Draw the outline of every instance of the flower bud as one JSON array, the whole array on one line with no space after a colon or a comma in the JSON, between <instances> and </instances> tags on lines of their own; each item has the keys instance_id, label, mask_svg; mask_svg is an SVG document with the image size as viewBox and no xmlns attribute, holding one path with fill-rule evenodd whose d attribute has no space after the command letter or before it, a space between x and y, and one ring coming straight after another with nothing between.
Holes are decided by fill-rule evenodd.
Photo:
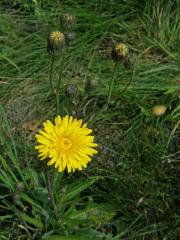
<instances>
[{"instance_id":1,"label":"flower bud","mask_svg":"<svg viewBox=\"0 0 180 240\"><path fill-rule=\"evenodd\" d=\"M78 90L76 85L74 84L68 84L66 87L65 93L67 97L72 98L79 96L78 95Z\"/></svg>"},{"instance_id":2,"label":"flower bud","mask_svg":"<svg viewBox=\"0 0 180 240\"><path fill-rule=\"evenodd\" d=\"M118 61L120 61L124 60L128 57L129 51L128 47L124 44L122 43L118 43L120 44L115 45L112 51L112 59L117 62Z\"/></svg>"},{"instance_id":3,"label":"flower bud","mask_svg":"<svg viewBox=\"0 0 180 240\"><path fill-rule=\"evenodd\" d=\"M166 111L166 106L162 105L156 105L158 106L154 106L152 110L152 113L153 115L159 117L157 116L162 116Z\"/></svg>"},{"instance_id":4,"label":"flower bud","mask_svg":"<svg viewBox=\"0 0 180 240\"><path fill-rule=\"evenodd\" d=\"M65 36L62 32L56 31L54 31L50 33L48 37L48 42L47 40L48 45L47 47L49 54L53 55L54 56L58 55L62 50L65 46Z\"/></svg>"},{"instance_id":5,"label":"flower bud","mask_svg":"<svg viewBox=\"0 0 180 240\"><path fill-rule=\"evenodd\" d=\"M66 34L66 37L68 41L73 41L75 39L76 35L76 33L74 32L70 32Z\"/></svg>"},{"instance_id":6,"label":"flower bud","mask_svg":"<svg viewBox=\"0 0 180 240\"><path fill-rule=\"evenodd\" d=\"M76 20L75 16L74 16L70 14L65 14L61 16L60 17L60 25L65 29L72 29L72 28L74 25L76 21Z\"/></svg>"},{"instance_id":7,"label":"flower bud","mask_svg":"<svg viewBox=\"0 0 180 240\"><path fill-rule=\"evenodd\" d=\"M13 202L16 203L19 199L20 201L20 197L19 193L14 193L13 196Z\"/></svg>"},{"instance_id":8,"label":"flower bud","mask_svg":"<svg viewBox=\"0 0 180 240\"><path fill-rule=\"evenodd\" d=\"M68 97L72 104L76 106L78 104L79 100L79 95L77 86L74 84L68 84L66 87L65 93L67 97Z\"/></svg>"},{"instance_id":9,"label":"flower bud","mask_svg":"<svg viewBox=\"0 0 180 240\"><path fill-rule=\"evenodd\" d=\"M24 186L23 182L18 182L16 186L17 193L18 192L23 192L24 190Z\"/></svg>"}]
</instances>

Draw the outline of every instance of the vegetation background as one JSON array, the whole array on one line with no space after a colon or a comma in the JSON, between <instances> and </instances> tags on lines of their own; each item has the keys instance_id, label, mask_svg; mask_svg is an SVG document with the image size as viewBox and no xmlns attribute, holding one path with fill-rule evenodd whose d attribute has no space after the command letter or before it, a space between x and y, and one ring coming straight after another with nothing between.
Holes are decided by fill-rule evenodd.
<instances>
[{"instance_id":1,"label":"vegetation background","mask_svg":"<svg viewBox=\"0 0 180 240\"><path fill-rule=\"evenodd\" d=\"M0 113L0 239L18 239L73 240L106 239L117 240L138 239L169 240L178 239L179 233L178 225L179 217L177 209L179 196L178 191L178 183L179 141L178 137L180 109L179 105L180 61L180 0L128 0L64 1L36 0L32 1L18 0L10 1L0 0ZM53 193L59 213L58 217L54 215L53 203L46 186L48 181L46 166L45 162L40 162L34 149L34 135L45 119L53 119L55 110L55 99L50 90L49 79L50 59L46 49L47 45L46 41L48 32L52 30L61 30L58 17L64 13L69 13L76 16L77 22L74 30L75 38L69 45L66 56L60 95L60 107L62 115L73 114L72 106L65 94L67 84L76 84L79 92L76 114L87 121L94 130L96 140L99 144L99 153L84 171L62 176L50 170L49 185L54 189ZM112 47L119 42L125 43L130 48L131 64L135 66L133 80L129 85L132 75L132 69L119 64L116 73L111 103L107 111L101 112L102 106L106 101L114 64L111 58ZM152 108L157 105L165 105L167 110L161 117L152 116ZM59 62L56 61L56 72L58 73Z\"/></svg>"}]
</instances>

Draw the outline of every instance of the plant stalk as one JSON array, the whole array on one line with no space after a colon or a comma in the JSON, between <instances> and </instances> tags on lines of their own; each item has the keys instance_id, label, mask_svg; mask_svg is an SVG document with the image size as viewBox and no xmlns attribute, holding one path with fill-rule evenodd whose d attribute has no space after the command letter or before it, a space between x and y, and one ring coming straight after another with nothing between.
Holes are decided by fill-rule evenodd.
<instances>
[{"instance_id":1,"label":"plant stalk","mask_svg":"<svg viewBox=\"0 0 180 240\"><path fill-rule=\"evenodd\" d=\"M55 91L56 95L56 115L60 114L59 113L59 94L60 88L62 77L62 75L64 67L64 63L65 61L64 62L65 56L65 52L62 56L61 62L60 65L59 77L56 89Z\"/></svg>"},{"instance_id":2,"label":"plant stalk","mask_svg":"<svg viewBox=\"0 0 180 240\"><path fill-rule=\"evenodd\" d=\"M107 102L105 106L105 110L107 110L110 102L111 100L112 91L115 78L115 73L117 68L118 62L116 62L114 66L113 72L111 80L109 87L108 95L107 100Z\"/></svg>"},{"instance_id":3,"label":"plant stalk","mask_svg":"<svg viewBox=\"0 0 180 240\"><path fill-rule=\"evenodd\" d=\"M51 86L53 93L55 91L53 83L53 72L55 60L55 56L53 54L52 58L50 70L49 77L50 86Z\"/></svg>"}]
</instances>

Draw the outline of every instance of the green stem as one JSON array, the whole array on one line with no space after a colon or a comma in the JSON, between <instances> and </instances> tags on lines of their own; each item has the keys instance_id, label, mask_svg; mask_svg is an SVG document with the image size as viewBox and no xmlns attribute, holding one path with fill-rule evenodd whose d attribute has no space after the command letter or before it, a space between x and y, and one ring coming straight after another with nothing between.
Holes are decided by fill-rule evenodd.
<instances>
[{"instance_id":1,"label":"green stem","mask_svg":"<svg viewBox=\"0 0 180 240\"><path fill-rule=\"evenodd\" d=\"M64 53L61 60L60 66L59 77L55 93L56 93L56 113L58 116L59 112L59 94L60 86L62 78L62 76L64 65L65 53Z\"/></svg>"},{"instance_id":2,"label":"green stem","mask_svg":"<svg viewBox=\"0 0 180 240\"><path fill-rule=\"evenodd\" d=\"M51 67L50 68L49 79L50 85L52 89L53 93L55 91L53 83L53 73L55 58L54 54L52 57Z\"/></svg>"},{"instance_id":3,"label":"green stem","mask_svg":"<svg viewBox=\"0 0 180 240\"><path fill-rule=\"evenodd\" d=\"M126 91L133 81L134 80L135 72L135 64L133 67L132 75L128 83L124 89L119 93L122 94L125 92L126 92Z\"/></svg>"},{"instance_id":4,"label":"green stem","mask_svg":"<svg viewBox=\"0 0 180 240\"><path fill-rule=\"evenodd\" d=\"M60 114L59 113L59 92L56 92L56 115Z\"/></svg>"},{"instance_id":5,"label":"green stem","mask_svg":"<svg viewBox=\"0 0 180 240\"><path fill-rule=\"evenodd\" d=\"M110 102L111 100L112 91L114 82L116 69L118 64L118 62L116 62L114 66L113 72L111 80L109 87L108 95L107 99L107 103L105 107L105 110L107 110Z\"/></svg>"},{"instance_id":6,"label":"green stem","mask_svg":"<svg viewBox=\"0 0 180 240\"><path fill-rule=\"evenodd\" d=\"M54 212L56 219L58 214L57 212L57 208L54 197L53 191L54 187L51 186L54 186L54 176L51 182L49 172L46 166L46 175L47 187L49 195L54 211Z\"/></svg>"}]
</instances>

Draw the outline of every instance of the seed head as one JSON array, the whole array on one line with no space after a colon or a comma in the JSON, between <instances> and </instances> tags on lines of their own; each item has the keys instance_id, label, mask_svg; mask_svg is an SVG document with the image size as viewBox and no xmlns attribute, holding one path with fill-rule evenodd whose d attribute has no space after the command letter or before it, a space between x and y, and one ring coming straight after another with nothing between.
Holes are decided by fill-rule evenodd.
<instances>
[{"instance_id":1,"label":"seed head","mask_svg":"<svg viewBox=\"0 0 180 240\"><path fill-rule=\"evenodd\" d=\"M60 22L61 26L65 29L72 29L72 28L74 25L76 21L76 20L75 16L67 13L68 14L65 14L61 16L60 17Z\"/></svg>"},{"instance_id":2,"label":"seed head","mask_svg":"<svg viewBox=\"0 0 180 240\"><path fill-rule=\"evenodd\" d=\"M59 54L65 46L65 36L62 32L58 31L54 31L50 33L48 37L48 45L47 47L48 51L50 54L55 56Z\"/></svg>"},{"instance_id":3,"label":"seed head","mask_svg":"<svg viewBox=\"0 0 180 240\"><path fill-rule=\"evenodd\" d=\"M115 45L112 51L112 59L115 61L120 61L124 60L128 57L129 51L128 47L124 44L122 43L118 43L120 44Z\"/></svg>"},{"instance_id":4,"label":"seed head","mask_svg":"<svg viewBox=\"0 0 180 240\"><path fill-rule=\"evenodd\" d=\"M157 116L162 116L166 111L166 106L162 105L156 105L158 106L154 106L152 110L152 113L153 115L159 117Z\"/></svg>"}]
</instances>

